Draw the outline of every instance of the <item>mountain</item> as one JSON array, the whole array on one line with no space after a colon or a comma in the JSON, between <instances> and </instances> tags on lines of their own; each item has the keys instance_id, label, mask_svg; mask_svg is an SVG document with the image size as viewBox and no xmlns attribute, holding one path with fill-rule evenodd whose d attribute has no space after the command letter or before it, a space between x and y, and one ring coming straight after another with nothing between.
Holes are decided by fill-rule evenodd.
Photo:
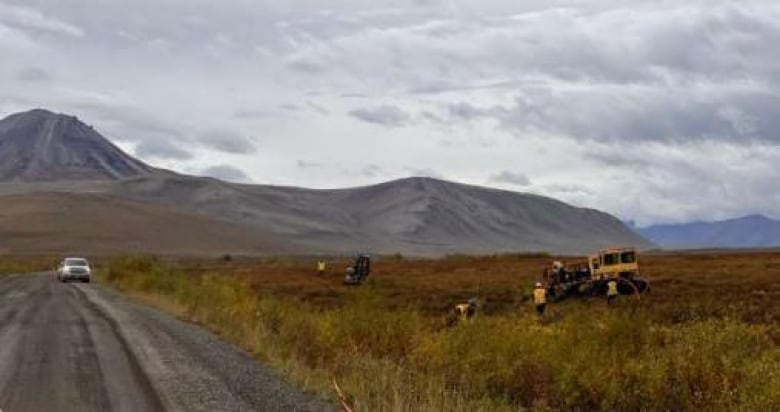
<instances>
[{"instance_id":1,"label":"mountain","mask_svg":"<svg viewBox=\"0 0 780 412\"><path fill-rule=\"evenodd\" d=\"M127 155L94 130L74 117L54 113L40 109L12 115L0 121L0 181L105 180L116 180L150 173L153 169L141 162Z\"/></svg>"},{"instance_id":2,"label":"mountain","mask_svg":"<svg viewBox=\"0 0 780 412\"><path fill-rule=\"evenodd\" d=\"M301 252L350 253L360 251L417 255L440 255L450 253L540 252L581 254L612 245L631 245L646 249L654 246L612 216L596 210L575 207L546 197L468 185L427 178L409 178L364 187L330 190L228 183L217 179L189 176L154 169L127 155L88 126L71 117L36 109L0 120L0 202L11 199L21 211L26 200L34 207L41 205L40 195L55 196L51 202L65 204L79 216L78 224L59 230L56 221L43 219L55 212L49 211L40 215L19 215L19 221L47 221L52 227L46 241L74 242L78 239L88 239L95 227L81 210L98 210L95 205L106 205L105 213L100 214L99 228L108 238L122 232L127 245L155 244L159 253L184 251L168 243L152 242L146 233L159 233L160 228L188 237L181 241L194 251L213 244L216 254L234 247L238 228L245 238L250 252L257 253L283 249ZM209 236L214 229L185 229L187 218L201 217L200 223L192 222L192 228L205 228L224 223L227 233L216 237L211 244L199 238ZM167 227L162 216L175 213L176 228ZM122 231L126 222L134 222L132 231ZM153 209L155 213L139 210L140 205ZM7 229L15 236L22 232Z\"/></svg>"},{"instance_id":3,"label":"mountain","mask_svg":"<svg viewBox=\"0 0 780 412\"><path fill-rule=\"evenodd\" d=\"M642 228L638 231L646 238L665 248L672 249L727 248L755 248L780 246L780 222L760 215L751 215L734 219L712 222L698 222L674 225L659 225Z\"/></svg>"},{"instance_id":4,"label":"mountain","mask_svg":"<svg viewBox=\"0 0 780 412\"><path fill-rule=\"evenodd\" d=\"M577 254L612 245L632 245L642 248L650 248L654 246L629 229L615 217L595 210L574 207L550 198L468 185L427 178L408 178L365 187L331 190L316 190L288 187L231 184L212 179L169 174L150 176L121 181L110 189L114 196L172 206L177 205L188 210L242 225L272 231L284 239L309 250L343 253L363 250L388 253L397 252L419 255L438 255L450 253L486 253L520 251L545 251Z\"/></svg>"}]
</instances>

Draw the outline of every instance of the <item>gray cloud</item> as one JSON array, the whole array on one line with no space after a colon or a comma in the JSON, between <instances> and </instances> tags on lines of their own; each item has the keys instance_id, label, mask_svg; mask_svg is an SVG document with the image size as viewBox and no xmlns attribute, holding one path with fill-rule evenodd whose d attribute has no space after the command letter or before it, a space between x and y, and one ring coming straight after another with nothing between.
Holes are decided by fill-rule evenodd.
<instances>
[{"instance_id":1,"label":"gray cloud","mask_svg":"<svg viewBox=\"0 0 780 412\"><path fill-rule=\"evenodd\" d=\"M372 183L390 176L445 173L454 179L530 190L646 223L713 218L758 212L780 217L780 192L776 191L780 158L780 55L772 52L780 42L780 3L770 0L671 2L596 0L559 2L495 0L392 0L323 2L292 0L284 2L216 2L181 0L122 2L39 0L0 0L0 55L3 63L0 108L4 113L38 106L77 115L120 143L177 170L199 170L205 164L234 164L236 153L254 153L241 167L252 175L269 176L272 183L327 187ZM534 180L528 188L492 180L519 163ZM34 85L18 74L17 68L39 68L56 75L56 81ZM300 167L294 159L327 159L326 167ZM368 137L355 121L380 125ZM267 136L261 152L247 136ZM233 131L212 139L205 130Z\"/></svg>"},{"instance_id":2,"label":"gray cloud","mask_svg":"<svg viewBox=\"0 0 780 412\"><path fill-rule=\"evenodd\" d=\"M467 102L461 102L450 105L447 110L452 117L467 121L485 117L491 117L491 116L500 118L506 111L506 109L497 106L492 108L482 109L478 108Z\"/></svg>"},{"instance_id":3,"label":"gray cloud","mask_svg":"<svg viewBox=\"0 0 780 412\"><path fill-rule=\"evenodd\" d=\"M611 144L597 144L587 150L584 159L592 161L596 168L603 170L610 176L610 185L618 189L614 194L601 190L599 196L608 197L611 203L614 197L623 196L624 208L631 211L622 214L645 222L678 222L702 219L721 219L745 214L746 209L772 214L771 208L767 208L767 199L779 198L771 182L780 179L780 171L776 166L780 160L780 147L747 146L737 143L715 142L704 145L694 142L671 145L653 142L636 144L625 143Z\"/></svg>"},{"instance_id":4,"label":"gray cloud","mask_svg":"<svg viewBox=\"0 0 780 412\"><path fill-rule=\"evenodd\" d=\"M505 183L510 185L523 187L531 185L531 181L525 174L521 173L505 170L490 177L488 181L495 183Z\"/></svg>"},{"instance_id":5,"label":"gray cloud","mask_svg":"<svg viewBox=\"0 0 780 412\"><path fill-rule=\"evenodd\" d=\"M87 99L76 97L66 103L72 108L71 112L79 115L79 117L103 124L104 128L98 131L109 135L112 139L130 142L155 141L161 140L180 143L186 140L180 129L176 124L160 119L158 115L145 109L132 106L117 102L109 101L110 97L104 96L91 96Z\"/></svg>"},{"instance_id":6,"label":"gray cloud","mask_svg":"<svg viewBox=\"0 0 780 412\"><path fill-rule=\"evenodd\" d=\"M326 166L326 164L321 162L308 161L302 160L297 160L296 163L297 168L302 169L311 169L322 168Z\"/></svg>"},{"instance_id":7,"label":"gray cloud","mask_svg":"<svg viewBox=\"0 0 780 412\"><path fill-rule=\"evenodd\" d=\"M330 111L324 107L320 105L314 103L310 101L306 102L307 107L308 107L317 113L321 115L329 115Z\"/></svg>"},{"instance_id":8,"label":"gray cloud","mask_svg":"<svg viewBox=\"0 0 780 412\"><path fill-rule=\"evenodd\" d=\"M251 178L243 171L235 167L228 165L215 165L207 168L201 171L201 175L212 177L222 180L239 183L246 183L251 182Z\"/></svg>"},{"instance_id":9,"label":"gray cloud","mask_svg":"<svg viewBox=\"0 0 780 412\"><path fill-rule=\"evenodd\" d=\"M245 120L249 120L269 118L273 117L273 113L269 111L261 110L252 110L242 109L234 112L233 116L237 119Z\"/></svg>"},{"instance_id":10,"label":"gray cloud","mask_svg":"<svg viewBox=\"0 0 780 412\"><path fill-rule=\"evenodd\" d=\"M303 73L309 75L315 75L323 72L327 69L325 67L322 63L309 59L297 58L292 60L287 63L287 67L295 71Z\"/></svg>"},{"instance_id":11,"label":"gray cloud","mask_svg":"<svg viewBox=\"0 0 780 412\"><path fill-rule=\"evenodd\" d=\"M99 124L98 131L111 139L136 144L135 154L145 160L170 160L181 161L194 159L193 148L204 147L228 154L254 154L257 150L254 141L247 137L228 131L210 131L202 133L188 131L193 127L186 124L176 124L160 119L158 114L140 108L114 103L109 104L86 100L70 104L78 110L70 112L90 123L95 122Z\"/></svg>"},{"instance_id":12,"label":"gray cloud","mask_svg":"<svg viewBox=\"0 0 780 412\"><path fill-rule=\"evenodd\" d=\"M62 20L48 16L36 9L23 6L8 4L3 3L0 9L0 22L16 28L33 32L46 32L58 35L62 35L76 37L83 37L85 33L82 28Z\"/></svg>"},{"instance_id":13,"label":"gray cloud","mask_svg":"<svg viewBox=\"0 0 780 412\"><path fill-rule=\"evenodd\" d=\"M361 108L350 111L349 114L354 117L365 122L392 127L400 127L406 125L410 120L410 115L394 105L383 105L370 108Z\"/></svg>"},{"instance_id":14,"label":"gray cloud","mask_svg":"<svg viewBox=\"0 0 780 412\"><path fill-rule=\"evenodd\" d=\"M30 82L34 83L41 82L46 82L51 80L53 76L46 70L41 68L35 67L28 67L18 72L16 76L17 79L24 82Z\"/></svg>"},{"instance_id":15,"label":"gray cloud","mask_svg":"<svg viewBox=\"0 0 780 412\"><path fill-rule=\"evenodd\" d=\"M211 131L202 134L197 138L201 143L206 146L220 151L225 153L236 154L250 154L255 153L257 149L254 142L250 138L228 131Z\"/></svg>"},{"instance_id":16,"label":"gray cloud","mask_svg":"<svg viewBox=\"0 0 780 412\"><path fill-rule=\"evenodd\" d=\"M181 160L189 160L193 158L193 154L192 153L181 148L181 147L166 140L146 140L141 142L136 146L135 153L138 156L142 158Z\"/></svg>"},{"instance_id":17,"label":"gray cloud","mask_svg":"<svg viewBox=\"0 0 780 412\"><path fill-rule=\"evenodd\" d=\"M578 140L583 139L610 141L638 140L643 141L683 141L716 139L746 143L761 141L776 144L780 142L780 95L758 90L754 91L657 89L601 92L596 90L563 92L553 95L518 95L513 104L504 106L477 107L465 102L449 105L450 118L468 121L479 119L493 119L509 130L526 133L542 131Z\"/></svg>"}]
</instances>

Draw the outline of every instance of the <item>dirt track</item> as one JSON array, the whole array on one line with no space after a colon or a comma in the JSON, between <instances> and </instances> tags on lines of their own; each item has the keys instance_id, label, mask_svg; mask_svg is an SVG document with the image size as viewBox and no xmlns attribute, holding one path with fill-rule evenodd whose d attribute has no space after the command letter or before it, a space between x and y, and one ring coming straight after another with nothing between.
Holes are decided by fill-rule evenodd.
<instances>
[{"instance_id":1,"label":"dirt track","mask_svg":"<svg viewBox=\"0 0 780 412\"><path fill-rule=\"evenodd\" d=\"M289 386L272 371L256 362L244 353L207 332L149 308L134 304L115 292L96 285L84 284L60 284L49 273L0 278L0 410L7 412L38 411L213 411L282 410L287 411L330 410L328 405Z\"/></svg>"}]
</instances>

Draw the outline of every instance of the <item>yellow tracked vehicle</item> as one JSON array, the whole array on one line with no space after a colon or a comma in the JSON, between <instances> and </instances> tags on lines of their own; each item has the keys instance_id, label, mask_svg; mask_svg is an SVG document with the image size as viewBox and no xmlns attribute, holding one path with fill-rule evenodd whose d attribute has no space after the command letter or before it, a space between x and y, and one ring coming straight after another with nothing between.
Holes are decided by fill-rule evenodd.
<instances>
[{"instance_id":1,"label":"yellow tracked vehicle","mask_svg":"<svg viewBox=\"0 0 780 412\"><path fill-rule=\"evenodd\" d=\"M617 280L619 294L634 295L638 296L651 290L649 280L640 277L639 255L637 249L630 247L623 248L610 248L601 250L588 256L587 264L579 264L568 267L561 262L554 262L551 269L545 270L544 279L548 288L548 294L555 300L560 300L568 297L587 296L596 296L606 294L608 281Z\"/></svg>"}]
</instances>

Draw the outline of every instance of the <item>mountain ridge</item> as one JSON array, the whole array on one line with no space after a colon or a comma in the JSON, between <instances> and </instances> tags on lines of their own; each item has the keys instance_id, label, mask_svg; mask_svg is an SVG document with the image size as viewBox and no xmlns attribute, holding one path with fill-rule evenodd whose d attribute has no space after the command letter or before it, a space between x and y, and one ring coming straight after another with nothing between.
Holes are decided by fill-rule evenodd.
<instances>
[{"instance_id":1,"label":"mountain ridge","mask_svg":"<svg viewBox=\"0 0 780 412\"><path fill-rule=\"evenodd\" d=\"M759 248L780 246L780 220L775 220L759 214L752 214L745 216L717 221L699 221L681 224L673 224L655 225L639 229L639 233L650 240L665 248L678 249L721 248Z\"/></svg>"},{"instance_id":2,"label":"mountain ridge","mask_svg":"<svg viewBox=\"0 0 780 412\"><path fill-rule=\"evenodd\" d=\"M360 248L391 253L398 252L414 254L487 253L518 251L547 251L561 253L583 253L607 246L626 244L646 249L654 246L634 233L614 216L588 208L578 208L550 198L495 189L423 178L405 179L348 189L307 189L280 186L236 185L213 179L176 175L137 178L118 183L113 190L115 196L179 206L189 210L249 226L268 228L299 244L340 253Z\"/></svg>"}]
</instances>

